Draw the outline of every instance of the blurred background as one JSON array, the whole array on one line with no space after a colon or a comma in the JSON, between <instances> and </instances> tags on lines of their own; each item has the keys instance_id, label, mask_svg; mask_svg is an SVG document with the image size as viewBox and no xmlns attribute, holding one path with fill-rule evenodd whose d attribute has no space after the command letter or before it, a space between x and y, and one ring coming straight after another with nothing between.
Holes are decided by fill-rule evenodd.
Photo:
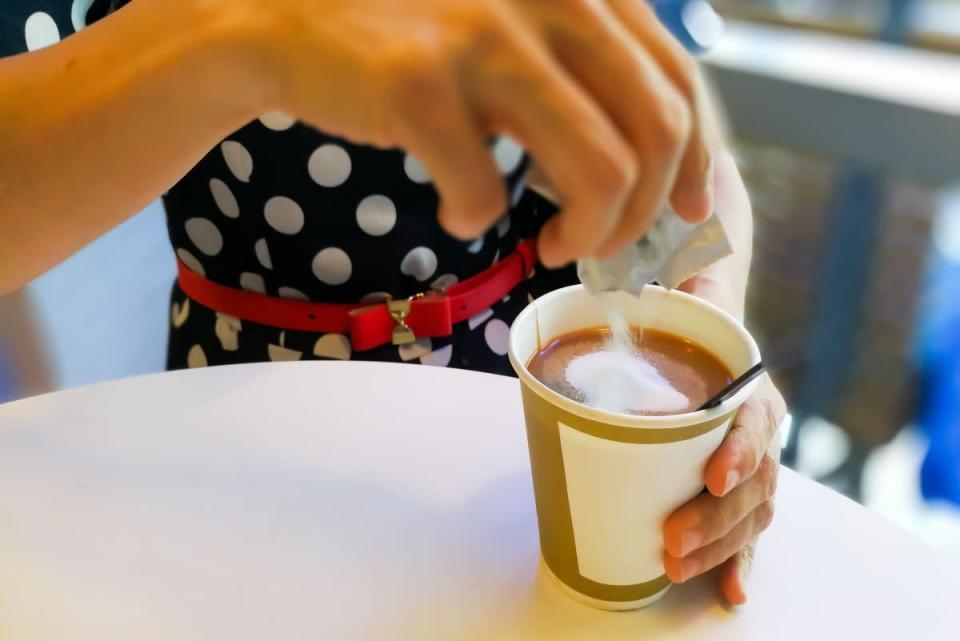
<instances>
[{"instance_id":1,"label":"blurred background","mask_svg":"<svg viewBox=\"0 0 960 641\"><path fill-rule=\"evenodd\" d=\"M662 18L689 47L704 52L704 65L727 110L739 160L752 195L757 221L756 259L749 304L749 320L790 403L792 415L784 453L785 463L865 504L936 547L960 556L960 0L714 0L653 0ZM17 294L0 298L0 401L162 369L169 289L175 272L161 209L155 204Z\"/></svg>"}]
</instances>

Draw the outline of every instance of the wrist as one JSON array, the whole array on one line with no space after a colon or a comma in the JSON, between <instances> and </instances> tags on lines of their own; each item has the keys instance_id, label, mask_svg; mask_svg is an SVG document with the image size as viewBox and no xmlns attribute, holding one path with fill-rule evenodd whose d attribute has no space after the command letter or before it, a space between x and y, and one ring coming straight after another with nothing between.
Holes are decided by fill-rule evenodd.
<instances>
[{"instance_id":1,"label":"wrist","mask_svg":"<svg viewBox=\"0 0 960 641\"><path fill-rule=\"evenodd\" d=\"M237 0L207 0L188 2L187 16L179 15L180 24L189 21L192 25L185 37L187 54L184 58L185 63L191 66L198 85L210 99L220 101L220 107L229 111L245 123L276 107L278 102L279 86L269 52L269 16L260 3Z\"/></svg>"},{"instance_id":2,"label":"wrist","mask_svg":"<svg viewBox=\"0 0 960 641\"><path fill-rule=\"evenodd\" d=\"M680 289L686 292L697 296L719 307L733 316L739 321L743 323L745 314L746 275L737 270L732 268L733 263L729 259L725 259L705 270L682 285Z\"/></svg>"}]
</instances>

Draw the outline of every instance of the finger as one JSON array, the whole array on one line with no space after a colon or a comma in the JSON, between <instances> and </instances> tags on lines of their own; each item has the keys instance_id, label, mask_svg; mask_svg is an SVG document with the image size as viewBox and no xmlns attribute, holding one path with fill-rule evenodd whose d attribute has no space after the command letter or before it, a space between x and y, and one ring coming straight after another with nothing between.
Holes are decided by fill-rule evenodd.
<instances>
[{"instance_id":1,"label":"finger","mask_svg":"<svg viewBox=\"0 0 960 641\"><path fill-rule=\"evenodd\" d=\"M763 503L721 539L682 558L677 558L667 553L664 558L664 566L667 576L676 583L682 583L714 568L728 560L768 527L773 518L774 510L772 500Z\"/></svg>"},{"instance_id":2,"label":"finger","mask_svg":"<svg viewBox=\"0 0 960 641\"><path fill-rule=\"evenodd\" d=\"M746 545L736 554L724 563L720 573L720 583L721 591L726 601L732 605L741 605L747 601L747 583L752 567L754 552L757 541L755 539Z\"/></svg>"},{"instance_id":3,"label":"finger","mask_svg":"<svg viewBox=\"0 0 960 641\"><path fill-rule=\"evenodd\" d=\"M777 465L770 457L766 457L755 475L724 497L717 497L705 492L699 495L669 516L663 525L664 545L670 555L677 558L688 556L701 548L712 544L726 536L762 504L775 496L777 482Z\"/></svg>"},{"instance_id":4,"label":"finger","mask_svg":"<svg viewBox=\"0 0 960 641\"><path fill-rule=\"evenodd\" d=\"M671 197L672 204L679 215L691 222L703 221L712 213L714 205L714 188L713 171L715 150L719 147L719 127L712 122L713 118L708 105L706 88L694 59L658 19L653 8L646 3L633 0L609 0L610 6L623 22L648 48L677 88L689 102L693 112L692 131L685 149Z\"/></svg>"},{"instance_id":5,"label":"finger","mask_svg":"<svg viewBox=\"0 0 960 641\"><path fill-rule=\"evenodd\" d=\"M476 118L471 113L450 74L425 69L414 78L407 78L408 85L397 100L400 117L398 126L403 146L423 164L440 196L439 222L449 234L462 239L475 239L492 226L507 211L508 201L505 182L491 155L487 137Z\"/></svg>"},{"instance_id":6,"label":"finger","mask_svg":"<svg viewBox=\"0 0 960 641\"><path fill-rule=\"evenodd\" d=\"M769 377L765 377L757 394L743 405L734 420L733 425L723 442L707 463L704 476L707 488L714 496L723 496L755 473L778 430L786 410L785 403L770 381Z\"/></svg>"},{"instance_id":7,"label":"finger","mask_svg":"<svg viewBox=\"0 0 960 641\"><path fill-rule=\"evenodd\" d=\"M548 266L558 266L581 257L593 255L617 223L627 197L636 181L637 167L629 146L601 108L552 58L546 49L528 42L518 42L514 63L524 80L519 82L514 78L486 77L479 83L485 118L493 127L503 130L522 143L533 156L551 182L561 188L562 210L543 226L538 247L541 261Z\"/></svg>"},{"instance_id":8,"label":"finger","mask_svg":"<svg viewBox=\"0 0 960 641\"><path fill-rule=\"evenodd\" d=\"M640 179L628 201L619 225L612 231L600 251L601 256L614 254L625 244L641 236L661 213L675 182L691 126L690 109L685 98L680 94L649 53L604 3L582 4L576 20L568 20L554 26L550 33L551 44L559 60L604 109L632 148L641 170Z\"/></svg>"}]
</instances>

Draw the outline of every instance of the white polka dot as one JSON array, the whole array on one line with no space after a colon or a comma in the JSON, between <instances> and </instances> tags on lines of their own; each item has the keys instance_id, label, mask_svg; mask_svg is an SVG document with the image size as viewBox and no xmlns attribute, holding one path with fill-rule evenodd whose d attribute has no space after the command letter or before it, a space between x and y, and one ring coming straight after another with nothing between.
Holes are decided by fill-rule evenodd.
<instances>
[{"instance_id":1,"label":"white polka dot","mask_svg":"<svg viewBox=\"0 0 960 641\"><path fill-rule=\"evenodd\" d=\"M524 151L517 143L508 137L502 136L495 144L493 148L493 152L496 163L498 167L503 174L508 174L516 170L519 166L523 158Z\"/></svg>"},{"instance_id":2,"label":"white polka dot","mask_svg":"<svg viewBox=\"0 0 960 641\"><path fill-rule=\"evenodd\" d=\"M185 249L179 248L176 253L180 261L190 270L201 275L201 276L205 275L205 271L202 265L194 255Z\"/></svg>"},{"instance_id":3,"label":"white polka dot","mask_svg":"<svg viewBox=\"0 0 960 641\"><path fill-rule=\"evenodd\" d=\"M220 148L225 161L230 171L236 178L242 182L249 182L253 169L253 160L248 150L241 144L235 141L228 140L221 143Z\"/></svg>"},{"instance_id":4,"label":"white polka dot","mask_svg":"<svg viewBox=\"0 0 960 641\"><path fill-rule=\"evenodd\" d=\"M242 321L236 317L218 312L216 315L215 328L215 333L224 351L233 352L239 350L239 334L242 330Z\"/></svg>"},{"instance_id":5,"label":"white polka dot","mask_svg":"<svg viewBox=\"0 0 960 641\"><path fill-rule=\"evenodd\" d=\"M208 363L205 353L200 345L195 345L188 351L187 364L189 368L195 368L206 367Z\"/></svg>"},{"instance_id":6,"label":"white polka dot","mask_svg":"<svg viewBox=\"0 0 960 641\"><path fill-rule=\"evenodd\" d=\"M191 218L185 222L185 229L188 236L193 243L200 251L208 256L215 256L219 254L223 247L223 238L217 227L210 220L203 218Z\"/></svg>"},{"instance_id":7,"label":"white polka dot","mask_svg":"<svg viewBox=\"0 0 960 641\"><path fill-rule=\"evenodd\" d=\"M485 340L489 348L495 353L499 355L504 355L508 353L509 337L509 326L503 321L499 319L493 319L485 326L484 333Z\"/></svg>"},{"instance_id":8,"label":"white polka dot","mask_svg":"<svg viewBox=\"0 0 960 641\"><path fill-rule=\"evenodd\" d=\"M373 304L386 302L390 298L390 294L386 292L372 292L367 294L360 299L360 304Z\"/></svg>"},{"instance_id":9,"label":"white polka dot","mask_svg":"<svg viewBox=\"0 0 960 641\"><path fill-rule=\"evenodd\" d=\"M496 230L499 237L502 238L506 236L510 229L511 225L511 218L509 214L507 214L500 219L496 225Z\"/></svg>"},{"instance_id":10,"label":"white polka dot","mask_svg":"<svg viewBox=\"0 0 960 641\"><path fill-rule=\"evenodd\" d=\"M214 178L209 181L209 187L214 200L217 206L224 215L231 218L237 218L239 215L239 206L235 197L227 185L220 179Z\"/></svg>"},{"instance_id":11,"label":"white polka dot","mask_svg":"<svg viewBox=\"0 0 960 641\"><path fill-rule=\"evenodd\" d=\"M434 252L430 249L426 247L417 247L410 251L404 258L401 263L400 269L403 274L412 276L422 283L432 277L437 268L437 258Z\"/></svg>"},{"instance_id":12,"label":"white polka dot","mask_svg":"<svg viewBox=\"0 0 960 641\"><path fill-rule=\"evenodd\" d=\"M277 111L273 111L264 114L259 117L260 122L266 127L275 131L283 131L289 129L296 123L296 119L283 112Z\"/></svg>"},{"instance_id":13,"label":"white polka dot","mask_svg":"<svg viewBox=\"0 0 960 641\"><path fill-rule=\"evenodd\" d=\"M414 342L399 346L398 353L402 361L406 362L411 361L426 355L432 351L432 342L430 338L420 338Z\"/></svg>"},{"instance_id":14,"label":"white polka dot","mask_svg":"<svg viewBox=\"0 0 960 641\"><path fill-rule=\"evenodd\" d=\"M451 344L436 350L422 356L420 360L422 364L432 366L445 367L450 363L453 349Z\"/></svg>"},{"instance_id":15,"label":"white polka dot","mask_svg":"<svg viewBox=\"0 0 960 641\"><path fill-rule=\"evenodd\" d=\"M243 272L240 277L239 281L242 289L261 294L265 294L266 289L263 277L258 274L250 272Z\"/></svg>"},{"instance_id":16,"label":"white polka dot","mask_svg":"<svg viewBox=\"0 0 960 641\"><path fill-rule=\"evenodd\" d=\"M407 176L411 181L420 184L425 184L429 183L431 179L422 163L416 157L409 153L407 153L404 160L404 169Z\"/></svg>"},{"instance_id":17,"label":"white polka dot","mask_svg":"<svg viewBox=\"0 0 960 641\"><path fill-rule=\"evenodd\" d=\"M273 269L272 261L266 239L262 238L255 242L254 247L256 256L261 265L267 269Z\"/></svg>"},{"instance_id":18,"label":"white polka dot","mask_svg":"<svg viewBox=\"0 0 960 641\"><path fill-rule=\"evenodd\" d=\"M453 274L443 274L431 283L431 289L443 291L459 282L459 280L457 276Z\"/></svg>"},{"instance_id":19,"label":"white polka dot","mask_svg":"<svg viewBox=\"0 0 960 641\"><path fill-rule=\"evenodd\" d=\"M501 300L502 304L503 302L504 304L509 302L511 297L509 295L505 295Z\"/></svg>"},{"instance_id":20,"label":"white polka dot","mask_svg":"<svg viewBox=\"0 0 960 641\"><path fill-rule=\"evenodd\" d=\"M188 320L190 312L190 298L185 298L182 305L176 302L173 302L171 308L171 323L174 328L180 328Z\"/></svg>"},{"instance_id":21,"label":"white polka dot","mask_svg":"<svg viewBox=\"0 0 960 641\"><path fill-rule=\"evenodd\" d=\"M327 144L321 146L314 151L308 159L308 172L311 178L318 184L324 187L337 187L343 184L350 176L352 165L350 156L343 147L333 144Z\"/></svg>"},{"instance_id":22,"label":"white polka dot","mask_svg":"<svg viewBox=\"0 0 960 641\"><path fill-rule=\"evenodd\" d=\"M300 206L293 200L285 196L274 196L267 201L264 207L264 215L267 222L272 228L281 233L289 235L297 234L302 230L304 223L304 215Z\"/></svg>"},{"instance_id":23,"label":"white polka dot","mask_svg":"<svg viewBox=\"0 0 960 641\"><path fill-rule=\"evenodd\" d=\"M468 318L468 326L471 331L482 325L487 320L492 317L494 313L491 308L487 308Z\"/></svg>"},{"instance_id":24,"label":"white polka dot","mask_svg":"<svg viewBox=\"0 0 960 641\"><path fill-rule=\"evenodd\" d=\"M24 29L24 33L27 49L29 51L35 51L56 43L60 40L60 33L57 25L53 18L47 13L39 11L29 16L25 23Z\"/></svg>"},{"instance_id":25,"label":"white polka dot","mask_svg":"<svg viewBox=\"0 0 960 641\"><path fill-rule=\"evenodd\" d=\"M283 298L305 300L309 300L309 297L301 291L291 287L282 286L278 288L278 295Z\"/></svg>"},{"instance_id":26,"label":"white polka dot","mask_svg":"<svg viewBox=\"0 0 960 641\"><path fill-rule=\"evenodd\" d=\"M372 195L363 199L358 206L356 212L357 223L364 232L372 236L383 236L390 232L395 225L397 217L397 210L392 200L382 195Z\"/></svg>"},{"instance_id":27,"label":"white polka dot","mask_svg":"<svg viewBox=\"0 0 960 641\"><path fill-rule=\"evenodd\" d=\"M495 253L491 266L495 265L500 259L500 253L499 248Z\"/></svg>"},{"instance_id":28,"label":"white polka dot","mask_svg":"<svg viewBox=\"0 0 960 641\"><path fill-rule=\"evenodd\" d=\"M268 356L271 362L281 362L296 361L301 358L303 352L289 348L285 346L285 332L281 332L279 340L280 345L274 344L268 344Z\"/></svg>"},{"instance_id":29,"label":"white polka dot","mask_svg":"<svg viewBox=\"0 0 960 641\"><path fill-rule=\"evenodd\" d=\"M71 21L75 31L79 32L88 25L86 19L87 13L95 0L74 0L71 9Z\"/></svg>"},{"instance_id":30,"label":"white polka dot","mask_svg":"<svg viewBox=\"0 0 960 641\"><path fill-rule=\"evenodd\" d=\"M481 237L472 242L467 248L468 253L476 254L480 252L484 245L485 239L482 235Z\"/></svg>"},{"instance_id":31,"label":"white polka dot","mask_svg":"<svg viewBox=\"0 0 960 641\"><path fill-rule=\"evenodd\" d=\"M348 337L342 334L326 334L318 339L314 346L313 352L315 356L323 358L342 360L349 360L352 353L351 343Z\"/></svg>"},{"instance_id":32,"label":"white polka dot","mask_svg":"<svg viewBox=\"0 0 960 641\"><path fill-rule=\"evenodd\" d=\"M352 264L348 255L341 249L333 247L321 250L314 258L312 264L313 272L320 281L330 285L339 285L348 281L352 273Z\"/></svg>"}]
</instances>

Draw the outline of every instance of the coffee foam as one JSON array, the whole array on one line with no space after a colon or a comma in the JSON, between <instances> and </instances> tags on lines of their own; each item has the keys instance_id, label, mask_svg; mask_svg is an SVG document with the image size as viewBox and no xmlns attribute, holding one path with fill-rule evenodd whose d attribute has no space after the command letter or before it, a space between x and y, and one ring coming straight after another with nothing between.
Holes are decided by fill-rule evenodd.
<instances>
[{"instance_id":1,"label":"coffee foam","mask_svg":"<svg viewBox=\"0 0 960 641\"><path fill-rule=\"evenodd\" d=\"M608 411L627 414L636 413L665 413L681 411L688 407L689 399L675 388L654 366L634 350L625 351L614 346L609 346L604 349L575 357L568 363L565 373L566 381L582 395L585 405Z\"/></svg>"}]
</instances>

